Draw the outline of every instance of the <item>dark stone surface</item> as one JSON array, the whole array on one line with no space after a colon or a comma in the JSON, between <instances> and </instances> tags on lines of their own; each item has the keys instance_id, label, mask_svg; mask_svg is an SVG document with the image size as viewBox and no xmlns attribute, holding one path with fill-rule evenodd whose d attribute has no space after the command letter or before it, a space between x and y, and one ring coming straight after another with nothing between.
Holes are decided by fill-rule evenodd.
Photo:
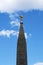
<instances>
[{"instance_id":1,"label":"dark stone surface","mask_svg":"<svg viewBox=\"0 0 43 65\"><path fill-rule=\"evenodd\" d=\"M27 65L27 54L26 41L24 33L23 24L24 23L20 23L20 29L18 38L17 45L17 60L16 65Z\"/></svg>"}]
</instances>

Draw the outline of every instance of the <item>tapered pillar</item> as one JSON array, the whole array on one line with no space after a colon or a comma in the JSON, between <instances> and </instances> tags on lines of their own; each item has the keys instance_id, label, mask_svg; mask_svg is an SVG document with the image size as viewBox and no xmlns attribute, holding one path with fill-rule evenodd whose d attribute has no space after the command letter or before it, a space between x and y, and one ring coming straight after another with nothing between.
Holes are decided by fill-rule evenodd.
<instances>
[{"instance_id":1,"label":"tapered pillar","mask_svg":"<svg viewBox=\"0 0 43 65\"><path fill-rule=\"evenodd\" d=\"M20 22L20 27L18 39L17 44L17 60L16 65L27 65L27 54L26 41L24 32L23 23L24 22ZM21 16L21 18L22 18L22 17Z\"/></svg>"}]
</instances>

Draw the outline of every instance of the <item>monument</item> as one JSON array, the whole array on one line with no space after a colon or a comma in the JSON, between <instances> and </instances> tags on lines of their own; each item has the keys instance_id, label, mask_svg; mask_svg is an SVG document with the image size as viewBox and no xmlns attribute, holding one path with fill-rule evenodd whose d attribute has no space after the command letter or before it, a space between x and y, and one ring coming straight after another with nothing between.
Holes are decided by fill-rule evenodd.
<instances>
[{"instance_id":1,"label":"monument","mask_svg":"<svg viewBox=\"0 0 43 65\"><path fill-rule=\"evenodd\" d=\"M24 31L23 24L22 20L23 16L20 16L20 28L18 37L17 44L17 56L16 61L16 65L27 65L27 49L26 46L27 48L26 44L26 40Z\"/></svg>"}]
</instances>

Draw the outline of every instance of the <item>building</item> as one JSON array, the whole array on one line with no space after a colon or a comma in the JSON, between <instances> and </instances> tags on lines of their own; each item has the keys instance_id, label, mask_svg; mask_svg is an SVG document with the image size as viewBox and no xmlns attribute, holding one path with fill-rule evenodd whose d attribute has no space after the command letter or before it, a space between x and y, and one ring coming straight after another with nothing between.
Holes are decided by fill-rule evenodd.
<instances>
[{"instance_id":1,"label":"building","mask_svg":"<svg viewBox=\"0 0 43 65\"><path fill-rule=\"evenodd\" d=\"M26 45L26 41L24 33L23 22L21 21L20 23L20 27L18 39L17 44L17 60L16 65L27 65L27 50ZM21 15L20 18L22 20L23 17Z\"/></svg>"}]
</instances>

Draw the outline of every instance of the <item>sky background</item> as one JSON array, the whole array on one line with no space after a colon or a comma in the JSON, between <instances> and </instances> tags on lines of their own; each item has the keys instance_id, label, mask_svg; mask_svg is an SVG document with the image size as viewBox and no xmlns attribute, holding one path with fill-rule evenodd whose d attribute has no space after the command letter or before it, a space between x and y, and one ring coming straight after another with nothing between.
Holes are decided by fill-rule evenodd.
<instances>
[{"instance_id":1,"label":"sky background","mask_svg":"<svg viewBox=\"0 0 43 65\"><path fill-rule=\"evenodd\" d=\"M17 42L18 36L20 25L20 20L19 16L22 15L24 16L23 21L23 23L25 35L27 47L27 59L28 65L43 65L43 0L22 0L24 1L16 0L1 0L0 3L0 65L16 65L16 61L17 51Z\"/></svg>"}]
</instances>

